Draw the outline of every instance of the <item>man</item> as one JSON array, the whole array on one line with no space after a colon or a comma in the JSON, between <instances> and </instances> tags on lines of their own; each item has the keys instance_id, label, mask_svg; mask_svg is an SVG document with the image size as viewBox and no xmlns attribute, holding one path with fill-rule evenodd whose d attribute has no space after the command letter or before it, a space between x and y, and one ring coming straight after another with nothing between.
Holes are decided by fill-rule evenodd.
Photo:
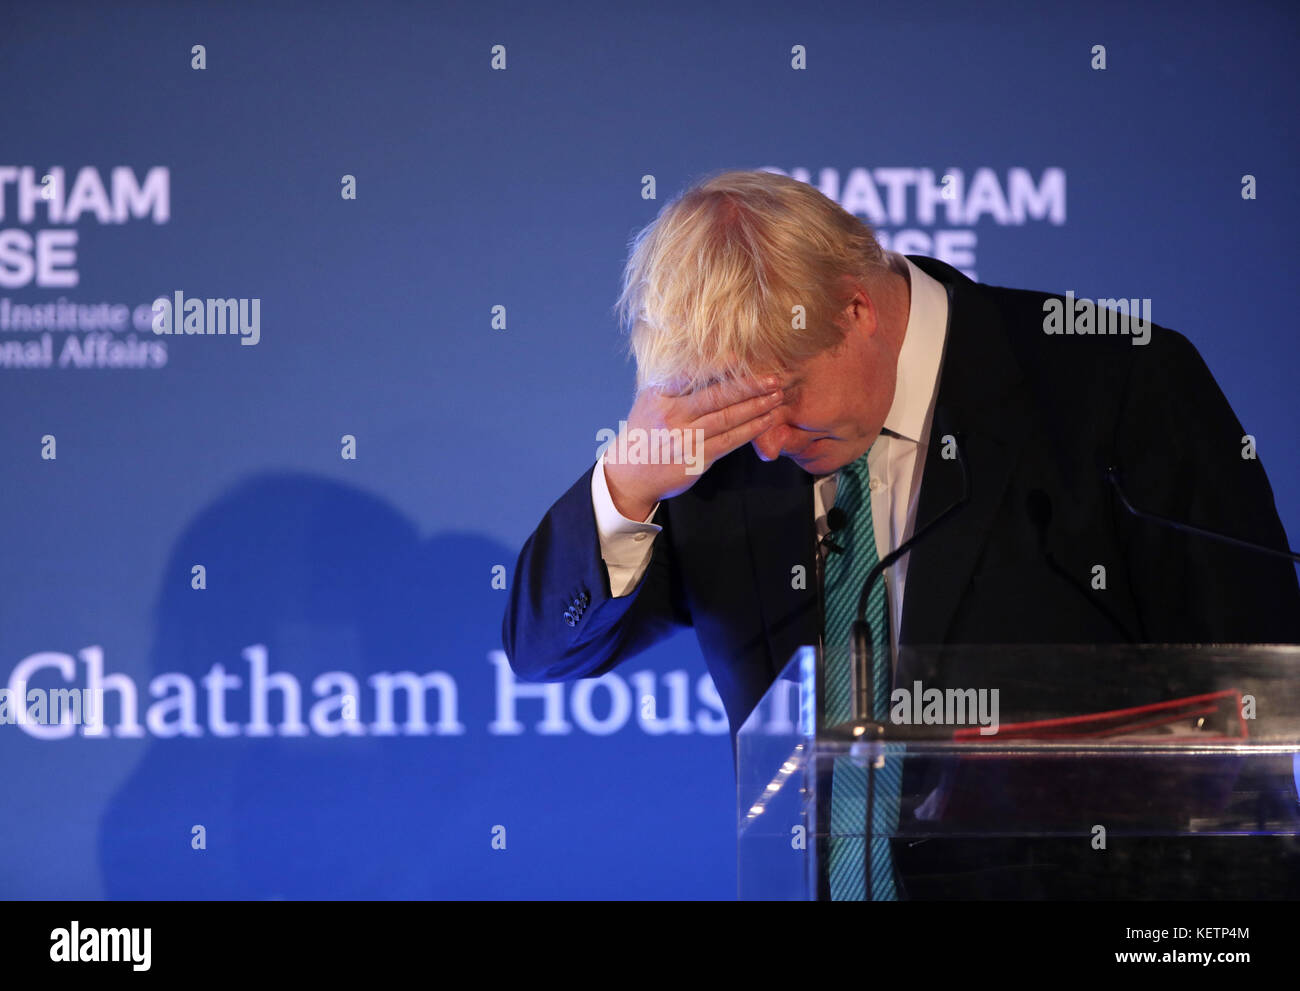
<instances>
[{"instance_id":1,"label":"man","mask_svg":"<svg viewBox=\"0 0 1300 991\"><path fill-rule=\"evenodd\" d=\"M877 644L897 665L899 645L1300 642L1300 590L1291 564L1135 519L1121 509L1103 474L1114 466L1132 503L1149 511L1277 549L1288 546L1261 463L1242 456L1243 429L1190 342L1169 330L1123 322L1117 335L1045 333L1045 314L1060 296L979 285L936 259L882 252L869 228L807 184L763 172L727 172L707 179L667 206L633 243L620 304L637 361L638 393L620 439L556 502L521 551L503 629L505 649L518 676L535 680L598 676L681 626L693 625L734 733L798 646L847 644L845 580L894 549L958 500L961 508L888 570L873 603ZM837 492L854 496L855 567L821 559ZM1122 702L1122 686L1092 684L1083 670L1069 673L1072 690ZM945 687L954 671L894 671L886 679ZM934 892L914 878L951 876L939 859L914 867L909 892ZM671 437L670 457L647 458L636 440ZM826 604L814 579L823 563L827 567Z\"/></svg>"}]
</instances>

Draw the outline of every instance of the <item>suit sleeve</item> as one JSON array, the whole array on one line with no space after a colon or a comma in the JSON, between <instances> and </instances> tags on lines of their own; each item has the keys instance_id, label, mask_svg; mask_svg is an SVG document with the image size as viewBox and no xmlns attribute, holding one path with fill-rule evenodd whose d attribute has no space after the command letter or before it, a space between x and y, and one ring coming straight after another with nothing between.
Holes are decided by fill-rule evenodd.
<instances>
[{"instance_id":1,"label":"suit sleeve","mask_svg":"<svg viewBox=\"0 0 1300 991\"><path fill-rule=\"evenodd\" d=\"M1157 328L1149 344L1136 349L1113 442L1130 500L1137 509L1281 550L1289 546L1261 460L1242 457L1244 429L1195 347L1179 333ZM1116 525L1126 540L1129 576L1142 624L1141 640L1156 643L1300 643L1300 593L1294 564L1198 536L1180 533L1128 515L1115 499Z\"/></svg>"},{"instance_id":2,"label":"suit sleeve","mask_svg":"<svg viewBox=\"0 0 1300 991\"><path fill-rule=\"evenodd\" d=\"M636 587L628 595L612 596L600 545L591 492L591 468L553 505L520 551L503 624L503 645L513 671L521 679L531 681L562 680L598 676L691 623L671 545L671 504L661 504L655 519L664 528L655 539L650 562Z\"/></svg>"}]
</instances>

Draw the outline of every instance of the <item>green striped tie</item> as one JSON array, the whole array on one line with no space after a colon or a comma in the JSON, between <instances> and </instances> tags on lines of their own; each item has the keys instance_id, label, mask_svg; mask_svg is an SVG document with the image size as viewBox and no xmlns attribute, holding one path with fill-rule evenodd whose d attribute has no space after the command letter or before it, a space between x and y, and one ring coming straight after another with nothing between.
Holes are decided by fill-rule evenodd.
<instances>
[{"instance_id":1,"label":"green striped tie","mask_svg":"<svg viewBox=\"0 0 1300 991\"><path fill-rule=\"evenodd\" d=\"M825 723L833 726L852 718L850 632L866 577L878 561L867 481L868 453L840 471L835 503L846 515L849 523L841 538L843 553L830 553L825 567L826 607L824 639L826 666ZM829 850L829 881L833 900L862 900L866 897L864 877L864 828L867 804L867 771L846 758L838 758L833 765ZM889 838L897 826L901 788L901 761L892 755L874 774L871 885L872 900L897 900ZM884 576L872 588L865 614L873 634L873 717L883 722L887 717L891 682L890 629Z\"/></svg>"}]
</instances>

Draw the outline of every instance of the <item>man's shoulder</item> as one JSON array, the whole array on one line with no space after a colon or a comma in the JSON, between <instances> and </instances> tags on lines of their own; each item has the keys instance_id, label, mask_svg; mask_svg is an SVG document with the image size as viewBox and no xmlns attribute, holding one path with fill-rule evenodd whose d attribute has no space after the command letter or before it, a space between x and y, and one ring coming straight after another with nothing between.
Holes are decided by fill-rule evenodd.
<instances>
[{"instance_id":1,"label":"man's shoulder","mask_svg":"<svg viewBox=\"0 0 1300 991\"><path fill-rule=\"evenodd\" d=\"M1154 322L1150 299L1109 297L1087 298L1070 291L1056 292L974 281L959 270L941 260L925 256L910 255L906 257L950 290L950 296L962 311L971 309L973 303L996 313L1018 355L1033 356L1034 363L1094 361L1107 363L1169 352L1182 355L1195 349L1181 333Z\"/></svg>"},{"instance_id":2,"label":"man's shoulder","mask_svg":"<svg viewBox=\"0 0 1300 991\"><path fill-rule=\"evenodd\" d=\"M1221 392L1194 345L1182 333L1154 322L1150 300L1129 300L1121 307L1106 299L1087 300L1070 292L1056 292L976 282L939 260L912 257L912 262L945 285L953 305L941 382L948 376L986 378L1021 382L1035 413L1052 436L1066 436L1091 424L1114 422L1124 407L1138 400L1175 408L1191 403L1218 401Z\"/></svg>"},{"instance_id":3,"label":"man's shoulder","mask_svg":"<svg viewBox=\"0 0 1300 991\"><path fill-rule=\"evenodd\" d=\"M1076 296L1072 291L1056 292L974 282L965 278L965 290L996 311L1007 341L1027 376L1068 377L1097 384L1148 374L1148 370L1160 369L1172 374L1201 362L1194 345L1181 332L1155 322L1150 299Z\"/></svg>"}]
</instances>

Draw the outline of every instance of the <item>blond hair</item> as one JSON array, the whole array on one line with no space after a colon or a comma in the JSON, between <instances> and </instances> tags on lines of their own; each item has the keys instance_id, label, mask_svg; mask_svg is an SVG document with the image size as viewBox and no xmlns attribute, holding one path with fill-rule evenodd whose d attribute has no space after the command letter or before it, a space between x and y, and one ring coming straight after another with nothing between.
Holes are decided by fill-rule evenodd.
<instances>
[{"instance_id":1,"label":"blond hair","mask_svg":"<svg viewBox=\"0 0 1300 991\"><path fill-rule=\"evenodd\" d=\"M859 283L872 292L890 266L871 228L805 182L765 171L725 171L696 183L662 209L656 219L632 238L617 309L637 364L637 389L652 385L686 392L714 381L782 370L842 342L846 330L840 319ZM796 328L795 306L803 306L803 326Z\"/></svg>"}]
</instances>

